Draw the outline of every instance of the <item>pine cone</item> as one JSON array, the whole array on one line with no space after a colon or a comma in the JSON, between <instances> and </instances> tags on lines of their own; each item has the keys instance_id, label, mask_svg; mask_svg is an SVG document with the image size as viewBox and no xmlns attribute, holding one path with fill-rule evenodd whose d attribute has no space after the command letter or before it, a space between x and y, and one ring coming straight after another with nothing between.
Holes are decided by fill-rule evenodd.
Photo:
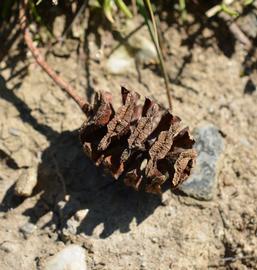
<instances>
[{"instance_id":1,"label":"pine cone","mask_svg":"<svg viewBox=\"0 0 257 270\"><path fill-rule=\"evenodd\" d=\"M122 86L121 91L123 105L115 112L112 103L112 97L110 93L104 91L97 93L94 104L88 110L88 119L82 126L80 130L80 138L86 155L94 161L97 166L102 165L108 173L109 171L115 179L123 178L126 185L131 186L137 190L141 189L153 193L161 193L161 185L166 181L170 181L170 187L174 188L187 179L196 158L196 152L192 148L194 141L190 136L188 128L181 128L181 122L180 118L171 114L171 112L163 110L157 103L146 97L143 105L137 105L138 101L140 97L138 93L126 89Z\"/></svg>"}]
</instances>

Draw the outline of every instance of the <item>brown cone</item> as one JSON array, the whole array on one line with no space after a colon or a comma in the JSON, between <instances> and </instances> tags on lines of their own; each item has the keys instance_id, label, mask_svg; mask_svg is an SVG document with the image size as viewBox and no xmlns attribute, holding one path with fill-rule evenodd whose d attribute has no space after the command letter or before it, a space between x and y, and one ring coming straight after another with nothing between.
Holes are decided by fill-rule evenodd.
<instances>
[{"instance_id":1,"label":"brown cone","mask_svg":"<svg viewBox=\"0 0 257 270\"><path fill-rule=\"evenodd\" d=\"M113 108L111 94L107 92L99 92L96 96L94 105L88 110L88 119L82 126L80 130L80 138L86 155L94 161L97 166L101 165L116 179L123 178L126 185L131 186L137 190L142 189L147 192L156 193L161 193L161 186L165 181L169 181L171 188L175 188L181 183L186 180L190 173L196 158L196 151L192 149L194 142L189 133L188 128L181 128L181 121L179 117L172 115L170 111L165 111L155 102L145 97L145 99L143 107L136 104L140 97L138 93L126 89L122 87L121 92L123 105L115 112Z\"/></svg>"}]
</instances>

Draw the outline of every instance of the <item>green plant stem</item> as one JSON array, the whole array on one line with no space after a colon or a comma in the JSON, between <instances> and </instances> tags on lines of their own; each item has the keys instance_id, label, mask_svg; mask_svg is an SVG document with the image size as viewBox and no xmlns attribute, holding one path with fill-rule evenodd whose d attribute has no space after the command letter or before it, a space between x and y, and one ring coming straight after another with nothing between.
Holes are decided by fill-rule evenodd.
<instances>
[{"instance_id":1,"label":"green plant stem","mask_svg":"<svg viewBox=\"0 0 257 270\"><path fill-rule=\"evenodd\" d=\"M120 8L120 9L128 18L132 18L133 16L132 14L126 5L122 0L115 0L116 5Z\"/></svg>"},{"instance_id":2,"label":"green plant stem","mask_svg":"<svg viewBox=\"0 0 257 270\"><path fill-rule=\"evenodd\" d=\"M179 0L179 9L181 13L181 17L183 22L185 21L187 17L186 4L186 0Z\"/></svg>"},{"instance_id":3,"label":"green plant stem","mask_svg":"<svg viewBox=\"0 0 257 270\"><path fill-rule=\"evenodd\" d=\"M221 4L221 11L222 11L233 17L237 17L239 15L238 12L235 11L226 5L225 4Z\"/></svg>"},{"instance_id":4,"label":"green plant stem","mask_svg":"<svg viewBox=\"0 0 257 270\"><path fill-rule=\"evenodd\" d=\"M149 24L148 19L149 18L145 17L146 22L148 26L149 31L153 40L158 56L160 63L161 69L162 71L165 84L167 98L168 100L170 110L172 110L172 99L170 93L169 82L167 73L161 48L160 48L158 32L156 23L150 0L144 0L144 4L150 15L152 25Z\"/></svg>"},{"instance_id":5,"label":"green plant stem","mask_svg":"<svg viewBox=\"0 0 257 270\"><path fill-rule=\"evenodd\" d=\"M111 0L104 0L103 5L103 10L106 17L111 23L114 23L114 20L112 16Z\"/></svg>"}]
</instances>

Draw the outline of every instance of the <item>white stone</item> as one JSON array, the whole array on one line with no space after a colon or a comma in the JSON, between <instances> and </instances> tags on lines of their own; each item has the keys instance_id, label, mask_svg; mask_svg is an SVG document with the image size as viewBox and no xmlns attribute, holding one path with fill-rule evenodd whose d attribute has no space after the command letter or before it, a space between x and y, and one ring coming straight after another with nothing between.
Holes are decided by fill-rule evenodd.
<instances>
[{"instance_id":1,"label":"white stone","mask_svg":"<svg viewBox=\"0 0 257 270\"><path fill-rule=\"evenodd\" d=\"M36 168L31 168L27 169L24 169L22 172L15 185L15 194L19 196L28 197L32 195L33 190L37 183L37 173Z\"/></svg>"},{"instance_id":2,"label":"white stone","mask_svg":"<svg viewBox=\"0 0 257 270\"><path fill-rule=\"evenodd\" d=\"M46 261L45 265L44 270L86 270L87 268L86 264L85 251L83 248L77 245L69 245L59 252L52 257L51 257Z\"/></svg>"},{"instance_id":3,"label":"white stone","mask_svg":"<svg viewBox=\"0 0 257 270\"><path fill-rule=\"evenodd\" d=\"M107 61L106 66L107 71L112 74L119 75L128 73L135 69L135 63L133 55L131 55L125 46L120 46L109 58Z\"/></svg>"},{"instance_id":4,"label":"white stone","mask_svg":"<svg viewBox=\"0 0 257 270\"><path fill-rule=\"evenodd\" d=\"M29 222L27 223L26 223L22 226L21 226L19 230L20 230L20 231L24 236L26 239L32 234L36 231L37 227L37 226Z\"/></svg>"},{"instance_id":5,"label":"white stone","mask_svg":"<svg viewBox=\"0 0 257 270\"><path fill-rule=\"evenodd\" d=\"M16 243L9 241L4 241L4 242L0 244L0 250L2 250L6 252L7 253L14 253L18 251L20 247Z\"/></svg>"}]
</instances>

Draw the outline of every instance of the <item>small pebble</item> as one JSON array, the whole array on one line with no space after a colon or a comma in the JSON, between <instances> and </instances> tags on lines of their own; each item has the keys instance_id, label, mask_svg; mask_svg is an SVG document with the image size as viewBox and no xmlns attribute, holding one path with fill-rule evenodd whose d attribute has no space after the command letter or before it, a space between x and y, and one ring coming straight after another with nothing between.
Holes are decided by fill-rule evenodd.
<instances>
[{"instance_id":1,"label":"small pebble","mask_svg":"<svg viewBox=\"0 0 257 270\"><path fill-rule=\"evenodd\" d=\"M66 202L70 201L71 197L70 195L66 194L64 198L65 203Z\"/></svg>"},{"instance_id":2,"label":"small pebble","mask_svg":"<svg viewBox=\"0 0 257 270\"><path fill-rule=\"evenodd\" d=\"M10 134L14 136L19 136L20 134L20 130L15 128L9 128L8 132L9 130L9 134Z\"/></svg>"},{"instance_id":3,"label":"small pebble","mask_svg":"<svg viewBox=\"0 0 257 270\"><path fill-rule=\"evenodd\" d=\"M158 242L158 238L156 237L152 237L151 240L151 242L155 244L156 243Z\"/></svg>"},{"instance_id":4,"label":"small pebble","mask_svg":"<svg viewBox=\"0 0 257 270\"><path fill-rule=\"evenodd\" d=\"M32 195L33 190L37 183L37 172L36 168L31 168L27 169L24 169L16 182L15 187L15 193L17 196L28 197Z\"/></svg>"},{"instance_id":5,"label":"small pebble","mask_svg":"<svg viewBox=\"0 0 257 270\"><path fill-rule=\"evenodd\" d=\"M0 245L0 250L2 250L7 253L13 253L18 251L19 247L16 243L9 241L5 241L1 244Z\"/></svg>"},{"instance_id":6,"label":"small pebble","mask_svg":"<svg viewBox=\"0 0 257 270\"><path fill-rule=\"evenodd\" d=\"M146 262L143 261L140 266L140 269L145 270L143 269L147 269L146 266Z\"/></svg>"},{"instance_id":7,"label":"small pebble","mask_svg":"<svg viewBox=\"0 0 257 270\"><path fill-rule=\"evenodd\" d=\"M108 59L106 63L106 70L111 74L119 75L129 73L127 72L131 71L135 69L135 64L133 56L131 56L128 50L125 46L120 46Z\"/></svg>"},{"instance_id":8,"label":"small pebble","mask_svg":"<svg viewBox=\"0 0 257 270\"><path fill-rule=\"evenodd\" d=\"M83 248L77 245L70 245L68 246L67 246L62 250L53 256L48 259L45 263L43 270L86 270L87 268L86 264L85 251Z\"/></svg>"},{"instance_id":9,"label":"small pebble","mask_svg":"<svg viewBox=\"0 0 257 270\"><path fill-rule=\"evenodd\" d=\"M23 237L27 239L29 235L31 235L37 228L37 226L33 224L28 222L29 223L24 224L21 228L20 226L20 232L25 236Z\"/></svg>"}]
</instances>

